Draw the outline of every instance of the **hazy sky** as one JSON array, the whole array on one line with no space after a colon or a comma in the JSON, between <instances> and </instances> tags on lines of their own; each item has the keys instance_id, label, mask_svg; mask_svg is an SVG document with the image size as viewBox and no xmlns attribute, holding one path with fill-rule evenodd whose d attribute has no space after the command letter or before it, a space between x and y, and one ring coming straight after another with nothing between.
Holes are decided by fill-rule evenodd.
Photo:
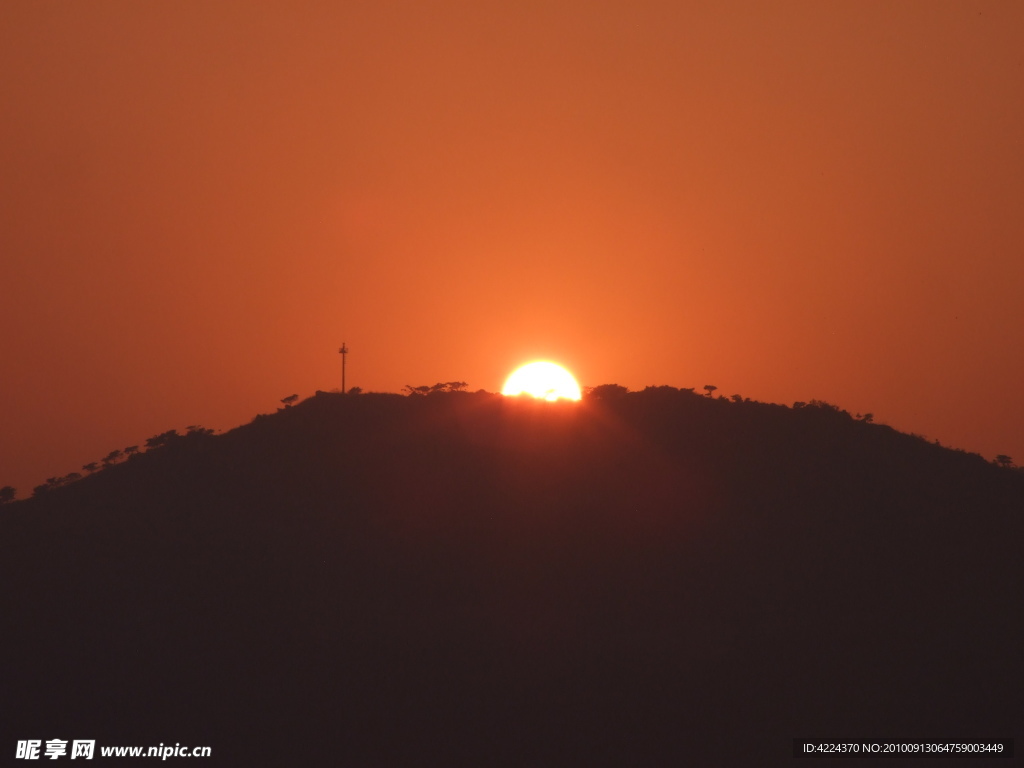
<instances>
[{"instance_id":1,"label":"hazy sky","mask_svg":"<svg viewBox=\"0 0 1024 768\"><path fill-rule=\"evenodd\" d=\"M588 0L492 2L172 2L7 0L0 24L0 479L26 495L34 484L173 427L230 428L276 407L281 397L340 386L340 343L350 345L348 383L381 392L454 379L495 392L515 365L539 357L563 362L585 384L719 386L719 393L784 403L817 398L967 450L1024 458L1024 10L1022 2Z\"/></svg>"}]
</instances>

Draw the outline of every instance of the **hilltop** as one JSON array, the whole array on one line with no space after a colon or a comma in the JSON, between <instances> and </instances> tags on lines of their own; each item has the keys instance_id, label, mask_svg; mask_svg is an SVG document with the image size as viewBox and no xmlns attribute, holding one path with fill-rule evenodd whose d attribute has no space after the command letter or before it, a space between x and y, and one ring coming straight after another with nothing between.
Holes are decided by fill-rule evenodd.
<instances>
[{"instance_id":1,"label":"hilltop","mask_svg":"<svg viewBox=\"0 0 1024 768\"><path fill-rule=\"evenodd\" d=\"M100 472L0 508L7 675L3 696L9 738L94 738L106 744L211 744L215 764L490 765L762 764L789 761L792 738L1012 738L1024 674L1019 543L1024 533L1024 474L813 402L797 407L711 398L664 386L634 393L606 385L580 403L552 403L465 392L412 395L322 393L224 434L171 434Z\"/></svg>"}]
</instances>

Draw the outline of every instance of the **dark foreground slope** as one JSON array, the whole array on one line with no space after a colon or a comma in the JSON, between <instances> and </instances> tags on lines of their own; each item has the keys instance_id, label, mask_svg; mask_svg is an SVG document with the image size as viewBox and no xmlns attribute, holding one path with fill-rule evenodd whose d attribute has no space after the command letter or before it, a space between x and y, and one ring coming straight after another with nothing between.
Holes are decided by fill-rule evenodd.
<instances>
[{"instance_id":1,"label":"dark foreground slope","mask_svg":"<svg viewBox=\"0 0 1024 768\"><path fill-rule=\"evenodd\" d=\"M98 744L211 745L214 765L759 765L788 762L793 737L941 739L1018 736L1024 675L1021 605L1024 486L1020 474L833 411L720 401L664 388L581 404L518 402L487 394L320 396L221 436L191 435L80 481L2 510L3 752L18 739L96 739Z\"/></svg>"}]
</instances>

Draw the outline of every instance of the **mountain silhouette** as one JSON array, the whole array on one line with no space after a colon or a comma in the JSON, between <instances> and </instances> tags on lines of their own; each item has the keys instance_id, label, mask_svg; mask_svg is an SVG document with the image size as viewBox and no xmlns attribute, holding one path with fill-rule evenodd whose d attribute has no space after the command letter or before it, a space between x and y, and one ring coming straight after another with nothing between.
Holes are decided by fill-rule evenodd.
<instances>
[{"instance_id":1,"label":"mountain silhouette","mask_svg":"<svg viewBox=\"0 0 1024 768\"><path fill-rule=\"evenodd\" d=\"M793 739L1011 739L1020 723L1024 636L1021 619L1024 475L815 402L794 408L657 387L634 393L605 385L577 404L454 391L420 395L322 393L221 435L164 433L143 450L90 475L1 508L5 751L18 739L95 739L98 744L211 745L209 764L390 766L761 765L791 761Z\"/></svg>"}]
</instances>

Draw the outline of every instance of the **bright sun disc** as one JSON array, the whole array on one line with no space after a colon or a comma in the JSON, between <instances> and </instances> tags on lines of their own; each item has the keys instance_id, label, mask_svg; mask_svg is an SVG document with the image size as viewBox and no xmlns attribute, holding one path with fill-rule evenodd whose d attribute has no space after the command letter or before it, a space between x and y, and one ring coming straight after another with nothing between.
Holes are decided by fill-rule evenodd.
<instances>
[{"instance_id":1,"label":"bright sun disc","mask_svg":"<svg viewBox=\"0 0 1024 768\"><path fill-rule=\"evenodd\" d=\"M552 401L562 398L573 400L580 400L582 395L578 384L572 375L564 368L554 363L542 361L527 364L514 371L506 381L502 390L502 395L513 395L528 394L536 398Z\"/></svg>"}]
</instances>

